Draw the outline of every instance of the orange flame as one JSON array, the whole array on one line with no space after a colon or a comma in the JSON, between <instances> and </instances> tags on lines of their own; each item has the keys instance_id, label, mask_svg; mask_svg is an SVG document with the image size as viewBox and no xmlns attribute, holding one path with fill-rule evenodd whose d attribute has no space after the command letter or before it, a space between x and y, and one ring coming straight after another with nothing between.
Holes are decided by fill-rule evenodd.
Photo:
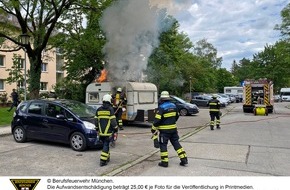
<instances>
[{"instance_id":1,"label":"orange flame","mask_svg":"<svg viewBox=\"0 0 290 190\"><path fill-rule=\"evenodd\" d=\"M96 81L99 82L103 82L107 80L107 76L108 72L106 69L103 69L101 72L101 74Z\"/></svg>"}]
</instances>

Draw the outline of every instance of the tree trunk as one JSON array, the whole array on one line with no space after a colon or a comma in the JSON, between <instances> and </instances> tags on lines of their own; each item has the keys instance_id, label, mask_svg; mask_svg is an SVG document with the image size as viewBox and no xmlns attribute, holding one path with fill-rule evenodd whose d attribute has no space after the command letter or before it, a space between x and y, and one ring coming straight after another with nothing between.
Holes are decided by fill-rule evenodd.
<instances>
[{"instance_id":1,"label":"tree trunk","mask_svg":"<svg viewBox=\"0 0 290 190\"><path fill-rule=\"evenodd\" d=\"M28 91L29 89L28 99L38 99L39 97L40 86L41 72L41 65L42 63L41 56L33 55L29 57L30 63L29 81Z\"/></svg>"}]
</instances>

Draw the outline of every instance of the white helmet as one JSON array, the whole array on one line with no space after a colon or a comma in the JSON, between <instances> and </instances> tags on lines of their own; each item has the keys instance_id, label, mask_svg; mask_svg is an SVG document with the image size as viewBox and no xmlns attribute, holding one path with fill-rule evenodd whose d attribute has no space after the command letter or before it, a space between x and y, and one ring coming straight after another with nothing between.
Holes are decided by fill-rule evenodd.
<instances>
[{"instance_id":1,"label":"white helmet","mask_svg":"<svg viewBox=\"0 0 290 190\"><path fill-rule=\"evenodd\" d=\"M105 94L107 95L104 95L102 100L104 101L102 102L110 102L111 104L111 100L112 98L110 94Z\"/></svg>"},{"instance_id":2,"label":"white helmet","mask_svg":"<svg viewBox=\"0 0 290 190\"><path fill-rule=\"evenodd\" d=\"M217 94L213 94L212 97L214 99L216 99L218 97Z\"/></svg>"},{"instance_id":3,"label":"white helmet","mask_svg":"<svg viewBox=\"0 0 290 190\"><path fill-rule=\"evenodd\" d=\"M122 88L118 87L120 88L117 88L117 92L122 92Z\"/></svg>"},{"instance_id":4,"label":"white helmet","mask_svg":"<svg viewBox=\"0 0 290 190\"><path fill-rule=\"evenodd\" d=\"M162 91L160 97L161 98L165 99L169 99L170 98L169 93L168 91Z\"/></svg>"}]
</instances>

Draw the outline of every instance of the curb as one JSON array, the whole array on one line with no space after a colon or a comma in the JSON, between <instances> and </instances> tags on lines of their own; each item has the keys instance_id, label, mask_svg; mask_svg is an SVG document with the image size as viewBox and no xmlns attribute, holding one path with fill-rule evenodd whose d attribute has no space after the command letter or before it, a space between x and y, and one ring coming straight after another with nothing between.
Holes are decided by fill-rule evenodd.
<instances>
[{"instance_id":1,"label":"curb","mask_svg":"<svg viewBox=\"0 0 290 190\"><path fill-rule=\"evenodd\" d=\"M0 129L0 137L3 136L8 136L12 134L11 131L11 130L10 126L1 126Z\"/></svg>"}]
</instances>

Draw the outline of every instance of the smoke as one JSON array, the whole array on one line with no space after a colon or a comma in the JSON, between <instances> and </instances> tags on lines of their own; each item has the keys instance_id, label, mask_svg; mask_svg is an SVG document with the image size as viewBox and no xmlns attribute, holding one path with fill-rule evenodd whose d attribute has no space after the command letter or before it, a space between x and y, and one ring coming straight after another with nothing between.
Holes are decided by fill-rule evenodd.
<instances>
[{"instance_id":1,"label":"smoke","mask_svg":"<svg viewBox=\"0 0 290 190\"><path fill-rule=\"evenodd\" d=\"M168 30L171 26L174 20L169 15L169 11L171 11L174 4L172 0L166 1L171 3L166 5L165 1L154 0L120 0L113 4L104 11L101 21L101 26L106 35L107 42L103 50L105 54L106 63L105 67L108 71L108 79L111 81L140 81L142 77L142 71L146 70L148 59L152 52L159 44L159 37L162 32ZM170 7L169 9L165 7Z\"/></svg>"}]
</instances>

